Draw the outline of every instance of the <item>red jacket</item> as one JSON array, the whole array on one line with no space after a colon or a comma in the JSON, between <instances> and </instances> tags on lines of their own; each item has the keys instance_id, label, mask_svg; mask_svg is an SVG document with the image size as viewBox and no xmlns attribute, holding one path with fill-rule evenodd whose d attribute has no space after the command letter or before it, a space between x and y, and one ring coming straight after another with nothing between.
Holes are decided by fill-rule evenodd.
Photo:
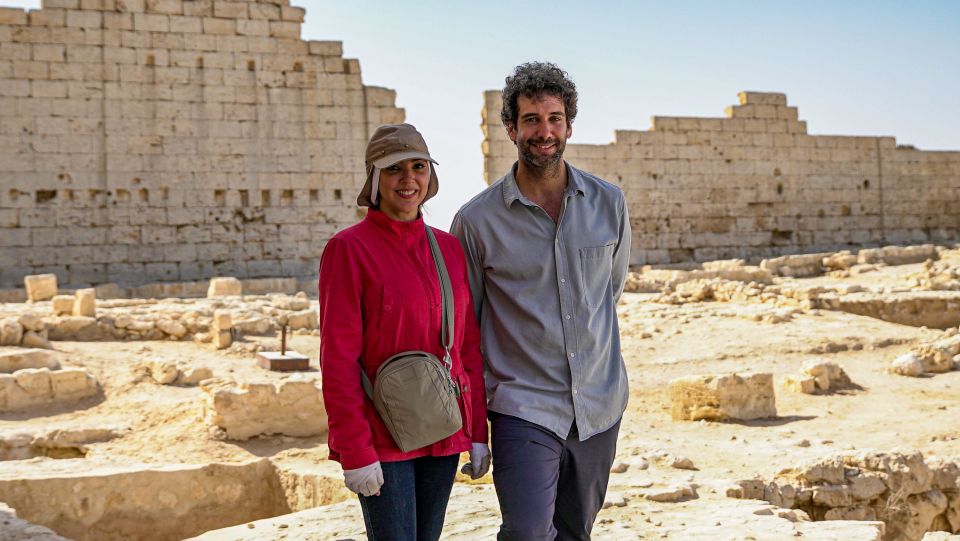
<instances>
[{"instance_id":1,"label":"red jacket","mask_svg":"<svg viewBox=\"0 0 960 541\"><path fill-rule=\"evenodd\" d=\"M464 427L461 431L432 445L405 453L398 448L361 386L358 358L370 380L374 381L377 368L390 356L406 350L424 350L442 358L444 353L440 338L441 320L441 291L422 218L411 222L395 222L380 211L370 210L363 221L338 233L328 242L321 257L319 289L321 343L320 360L324 401L328 417L330 458L339 461L344 469L355 469L378 461L390 462L425 456L444 456L469 450L471 442L487 443L486 409L478 326L475 319L462 247L452 235L434 229L451 281L455 303L455 334L451 351L453 376L463 390L460 404Z\"/></svg>"}]
</instances>

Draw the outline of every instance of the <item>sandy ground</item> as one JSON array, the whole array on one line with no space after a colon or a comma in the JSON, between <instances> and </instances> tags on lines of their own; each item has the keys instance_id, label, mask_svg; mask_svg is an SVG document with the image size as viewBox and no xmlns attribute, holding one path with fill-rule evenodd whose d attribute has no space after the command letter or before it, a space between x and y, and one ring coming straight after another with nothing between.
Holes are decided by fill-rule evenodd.
<instances>
[{"instance_id":1,"label":"sandy ground","mask_svg":"<svg viewBox=\"0 0 960 541\"><path fill-rule=\"evenodd\" d=\"M781 469L847 449L919 449L927 455L960 459L960 371L914 379L885 373L889 361L916 346L943 336L943 331L910 327L840 312L809 310L776 324L739 316L751 307L746 304L708 302L673 305L651 303L652 294L625 294L619 309L625 360L630 374L631 396L619 439L617 463L624 472L612 474L608 498L611 507L600 512L595 539L871 539L870 528L845 527L835 534L827 524L795 522L782 518L766 503L725 498L725 490L733 481L757 477L769 479ZM148 359L167 359L210 367L218 377L264 380L286 377L257 368L251 354L217 352L202 344L172 342L56 342L65 366L85 366L98 377L105 395L74 406L0 415L0 429L40 430L54 427L117 425L130 428L123 437L89 446L87 458L167 463L237 462L265 456L326 457L323 438L264 437L245 442L222 441L202 422L203 392L197 387L162 386L135 376L134 364ZM686 375L752 371L773 372L777 388L777 419L741 423L673 422L670 417L667 383L674 378ZM200 539L365 539L357 502L348 501L210 533ZM489 475L475 483L458 482L451 499L444 539L492 538L498 525L498 509ZM811 357L839 363L862 389L827 395L805 395L780 389L779 383ZM909 265L841 279L825 277L796 281L807 284L858 284L872 289L909 287L909 277L920 265ZM672 503L656 503L643 496L652 490L693 485L698 495ZM316 336L293 336L290 347L316 360L319 343ZM697 470L671 468L671 456L690 458ZM268 337L249 339L272 344Z\"/></svg>"}]
</instances>

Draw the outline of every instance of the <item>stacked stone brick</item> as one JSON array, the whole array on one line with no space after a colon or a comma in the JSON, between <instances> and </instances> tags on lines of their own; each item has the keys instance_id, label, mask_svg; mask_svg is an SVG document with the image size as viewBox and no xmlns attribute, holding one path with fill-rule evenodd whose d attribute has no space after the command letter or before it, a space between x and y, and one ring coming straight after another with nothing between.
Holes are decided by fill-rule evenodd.
<instances>
[{"instance_id":1,"label":"stacked stone brick","mask_svg":"<svg viewBox=\"0 0 960 541\"><path fill-rule=\"evenodd\" d=\"M395 92L362 84L358 60L343 58L341 42L300 40L304 9L288 5L290 0L44 0L41 10L0 8L0 287L20 286L25 275L51 272L64 284L127 283L197 280L222 275L250 278L273 276L309 277L315 274L323 244L337 229L356 220L355 195L363 181L363 149L372 126L403 120L404 112L394 106Z\"/></svg>"},{"instance_id":2,"label":"stacked stone brick","mask_svg":"<svg viewBox=\"0 0 960 541\"><path fill-rule=\"evenodd\" d=\"M867 137L810 135L796 108L788 106L785 94L741 92L739 105L727 108L726 118L655 117L650 131L616 131L615 141L607 145L568 144L565 156L572 163L621 186L627 197L633 230L633 264L662 263L740 258L757 259L792 253L806 253L891 244L906 244L955 239L960 230L960 152L931 152L898 145L893 137ZM485 173L488 184L503 175L516 159L516 151L499 120L501 97L498 91L487 91L483 113Z\"/></svg>"}]
</instances>

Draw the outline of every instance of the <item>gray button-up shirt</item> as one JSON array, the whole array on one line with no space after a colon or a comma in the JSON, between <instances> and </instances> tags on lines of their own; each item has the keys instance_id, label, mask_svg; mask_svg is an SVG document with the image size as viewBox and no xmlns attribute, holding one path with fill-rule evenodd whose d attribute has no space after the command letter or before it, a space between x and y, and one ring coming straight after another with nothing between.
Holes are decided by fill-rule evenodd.
<instances>
[{"instance_id":1,"label":"gray button-up shirt","mask_svg":"<svg viewBox=\"0 0 960 541\"><path fill-rule=\"evenodd\" d=\"M631 233L624 197L619 188L567 164L568 182L559 221L556 225L545 211L520 193L514 176L516 167L461 208L453 220L451 231L462 243L467 258L468 274L481 331L481 344L486 364L485 379L490 410L522 418L543 427L566 439L575 419L581 441L612 427L622 416L628 397L627 374L621 354L616 305L623 289L628 268Z\"/></svg>"}]
</instances>

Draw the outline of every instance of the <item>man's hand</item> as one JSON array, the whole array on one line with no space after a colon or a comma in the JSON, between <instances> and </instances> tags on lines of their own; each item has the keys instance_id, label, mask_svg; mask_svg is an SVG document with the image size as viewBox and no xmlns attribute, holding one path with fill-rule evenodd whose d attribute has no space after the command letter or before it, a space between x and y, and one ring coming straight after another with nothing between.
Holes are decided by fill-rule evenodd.
<instances>
[{"instance_id":1,"label":"man's hand","mask_svg":"<svg viewBox=\"0 0 960 541\"><path fill-rule=\"evenodd\" d=\"M483 476L489 471L491 459L491 455L488 445L484 443L473 443L469 452L470 462L461 466L461 473L468 474L473 480L478 479Z\"/></svg>"},{"instance_id":2,"label":"man's hand","mask_svg":"<svg viewBox=\"0 0 960 541\"><path fill-rule=\"evenodd\" d=\"M384 482L381 465L379 461L357 469L348 470L344 470L344 481L347 488L353 492L368 497L379 495L380 489Z\"/></svg>"}]
</instances>

